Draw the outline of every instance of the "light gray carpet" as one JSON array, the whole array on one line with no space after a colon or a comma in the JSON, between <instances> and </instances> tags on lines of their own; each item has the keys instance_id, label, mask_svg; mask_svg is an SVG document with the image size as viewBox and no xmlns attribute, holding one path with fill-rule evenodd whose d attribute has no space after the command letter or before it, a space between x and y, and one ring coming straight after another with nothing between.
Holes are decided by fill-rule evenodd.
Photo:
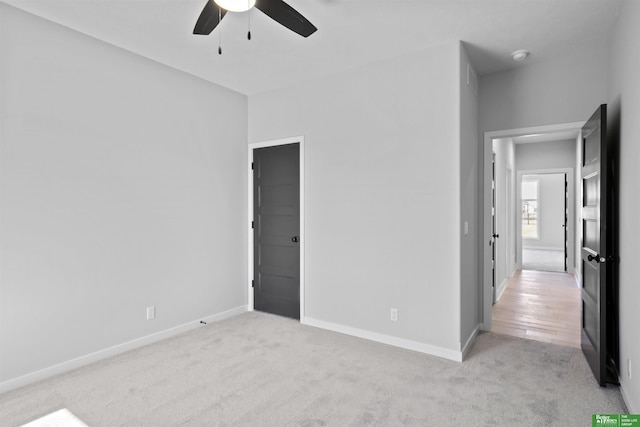
<instances>
[{"instance_id":1,"label":"light gray carpet","mask_svg":"<svg viewBox=\"0 0 640 427\"><path fill-rule=\"evenodd\" d=\"M247 313L95 364L0 396L1 426L16 426L65 407L90 426L358 426L441 426L591 426L591 413L622 413L624 408L619 391L616 387L601 388L596 384L580 350L490 333L481 334L465 362L461 364L422 354L302 325L295 321L259 313Z\"/></svg>"},{"instance_id":2,"label":"light gray carpet","mask_svg":"<svg viewBox=\"0 0 640 427\"><path fill-rule=\"evenodd\" d=\"M547 271L556 272L564 272L564 251L523 248L522 251L522 269L527 270Z\"/></svg>"}]
</instances>

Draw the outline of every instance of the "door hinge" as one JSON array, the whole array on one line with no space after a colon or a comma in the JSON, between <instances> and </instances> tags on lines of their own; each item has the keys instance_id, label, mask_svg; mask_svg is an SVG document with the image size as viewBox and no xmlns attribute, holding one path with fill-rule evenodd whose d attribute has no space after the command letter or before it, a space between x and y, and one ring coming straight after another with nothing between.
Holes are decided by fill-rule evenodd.
<instances>
[{"instance_id":1,"label":"door hinge","mask_svg":"<svg viewBox=\"0 0 640 427\"><path fill-rule=\"evenodd\" d=\"M252 162L251 165L251 169L254 170L254 162Z\"/></svg>"},{"instance_id":2,"label":"door hinge","mask_svg":"<svg viewBox=\"0 0 640 427\"><path fill-rule=\"evenodd\" d=\"M254 229L255 227L254 221L252 221L251 224L251 228Z\"/></svg>"},{"instance_id":3,"label":"door hinge","mask_svg":"<svg viewBox=\"0 0 640 427\"><path fill-rule=\"evenodd\" d=\"M252 280L252 288L255 288L255 280Z\"/></svg>"}]
</instances>

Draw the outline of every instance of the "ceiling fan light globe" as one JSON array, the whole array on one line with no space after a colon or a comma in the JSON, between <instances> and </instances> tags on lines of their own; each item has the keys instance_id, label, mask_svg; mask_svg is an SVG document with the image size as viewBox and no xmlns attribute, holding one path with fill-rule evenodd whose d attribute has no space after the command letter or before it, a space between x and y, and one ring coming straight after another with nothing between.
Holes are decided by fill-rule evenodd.
<instances>
[{"instance_id":1,"label":"ceiling fan light globe","mask_svg":"<svg viewBox=\"0 0 640 427\"><path fill-rule=\"evenodd\" d=\"M248 10L255 6L256 0L214 0L217 5L221 8L231 12L243 12Z\"/></svg>"}]
</instances>

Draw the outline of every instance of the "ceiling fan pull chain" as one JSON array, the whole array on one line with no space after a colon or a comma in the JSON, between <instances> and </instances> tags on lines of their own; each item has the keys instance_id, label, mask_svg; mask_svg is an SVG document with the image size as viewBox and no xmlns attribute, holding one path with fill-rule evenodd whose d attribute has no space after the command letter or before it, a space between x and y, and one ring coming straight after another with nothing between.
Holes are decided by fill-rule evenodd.
<instances>
[{"instance_id":1,"label":"ceiling fan pull chain","mask_svg":"<svg viewBox=\"0 0 640 427\"><path fill-rule=\"evenodd\" d=\"M248 40L251 40L251 1L249 0L247 2L249 7L248 14L248 31L247 36Z\"/></svg>"},{"instance_id":2,"label":"ceiling fan pull chain","mask_svg":"<svg viewBox=\"0 0 640 427\"><path fill-rule=\"evenodd\" d=\"M219 55L222 55L221 40L221 35L222 29L220 28L218 33L219 35L219 44L218 51ZM222 11L220 7L218 7L218 23L219 25L222 18L221 13L222 15Z\"/></svg>"}]
</instances>

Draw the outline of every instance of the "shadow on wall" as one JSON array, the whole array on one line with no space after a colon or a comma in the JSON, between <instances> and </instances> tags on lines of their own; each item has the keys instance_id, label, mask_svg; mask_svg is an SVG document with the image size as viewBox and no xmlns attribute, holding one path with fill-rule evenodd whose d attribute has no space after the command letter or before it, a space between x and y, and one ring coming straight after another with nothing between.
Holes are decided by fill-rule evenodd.
<instances>
[{"instance_id":1,"label":"shadow on wall","mask_svg":"<svg viewBox=\"0 0 640 427\"><path fill-rule=\"evenodd\" d=\"M612 182L610 194L608 194L610 210L607 214L611 220L613 228L607 232L612 233L611 243L612 247L606 247L607 254L615 254L615 259L607 270L607 282L611 284L611 294L609 312L612 316L607 322L607 334L613 359L620 372L619 347L619 273L619 262L620 256L618 252L619 246L619 184L620 146L621 124L621 99L618 95L613 101L607 105L608 114L607 123L607 132L610 166L608 173L608 179Z\"/></svg>"}]
</instances>

